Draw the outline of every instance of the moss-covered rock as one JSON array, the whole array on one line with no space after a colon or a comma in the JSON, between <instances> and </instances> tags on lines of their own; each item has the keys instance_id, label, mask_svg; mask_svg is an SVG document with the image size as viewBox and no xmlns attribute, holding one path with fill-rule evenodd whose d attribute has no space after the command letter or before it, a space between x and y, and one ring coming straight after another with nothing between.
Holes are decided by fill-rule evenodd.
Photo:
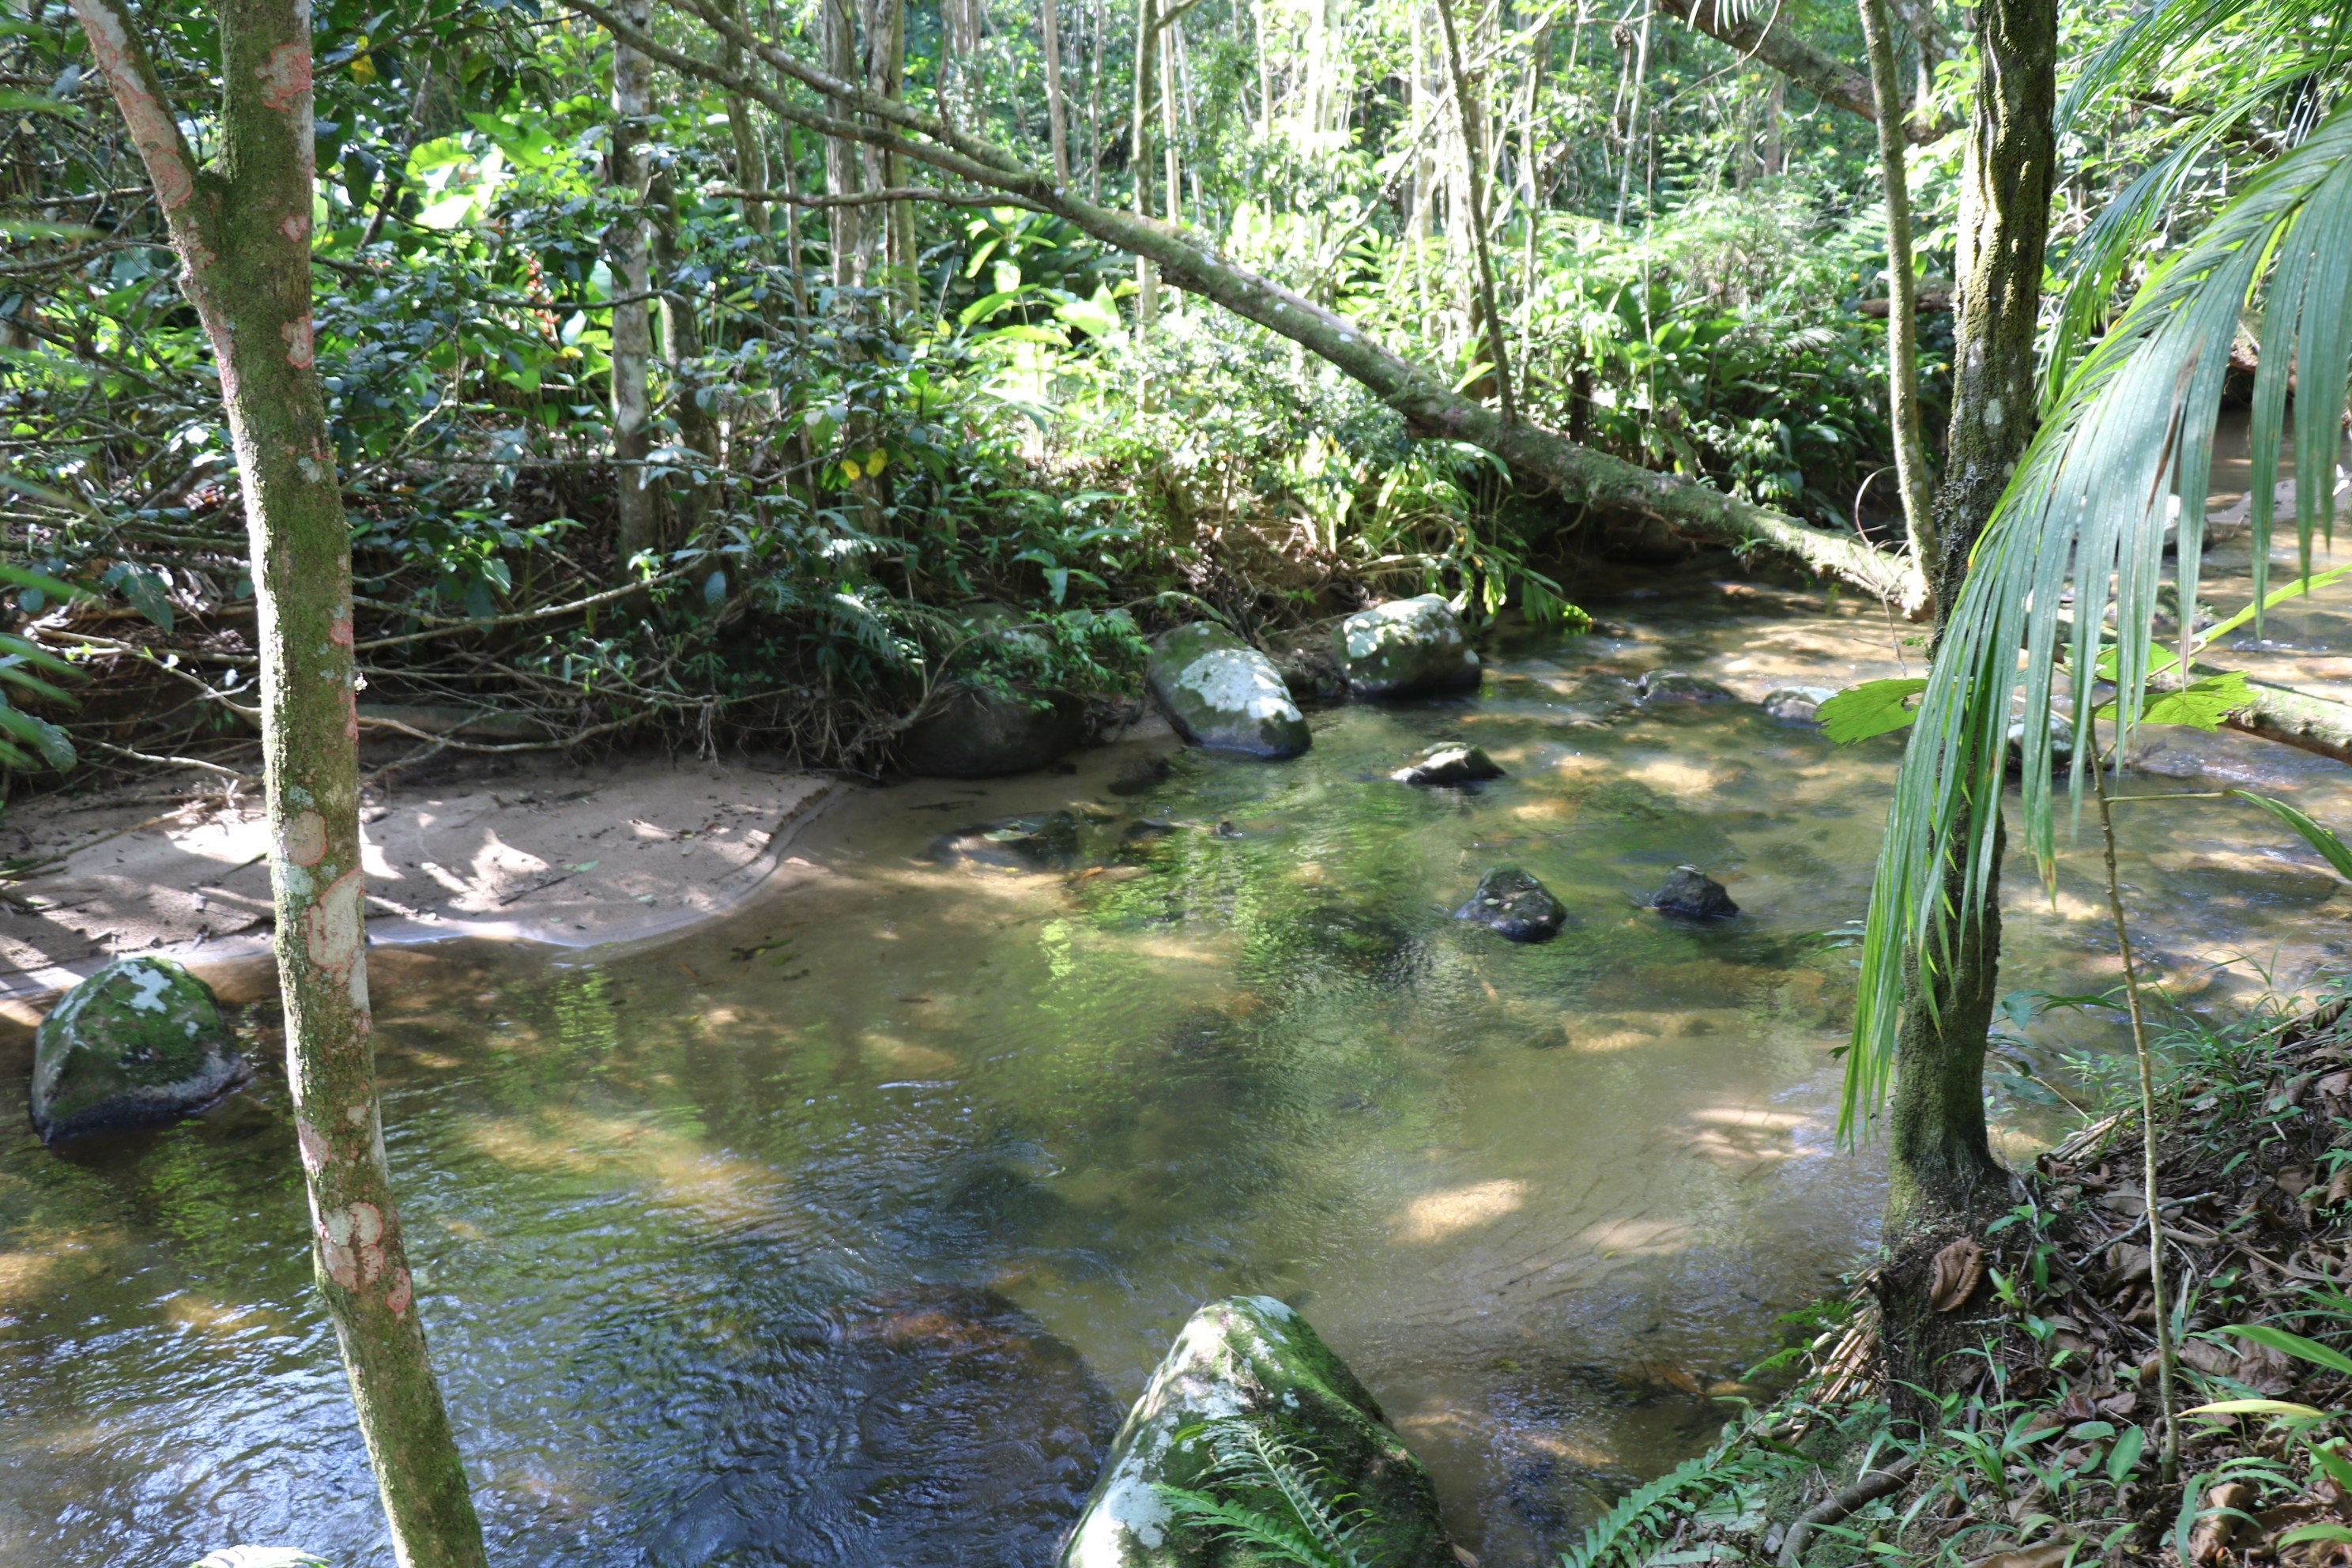
<instances>
[{"instance_id":1,"label":"moss-covered rock","mask_svg":"<svg viewBox=\"0 0 2352 1568\"><path fill-rule=\"evenodd\" d=\"M1307 751L1312 742L1305 719L1272 664L1227 629L1209 623L1194 623L1175 628L1155 639L1148 677L1149 687L1180 733L1197 745L1271 761L1286 759Z\"/></svg>"},{"instance_id":2,"label":"moss-covered rock","mask_svg":"<svg viewBox=\"0 0 2352 1568\"><path fill-rule=\"evenodd\" d=\"M70 990L44 1019L37 1037L31 1095L31 1118L43 1139L51 1141L99 1129L169 1121L204 1105L250 1076L250 1067L237 1050L209 988L184 967L169 960L142 956L117 959Z\"/></svg>"},{"instance_id":3,"label":"moss-covered rock","mask_svg":"<svg viewBox=\"0 0 2352 1568\"><path fill-rule=\"evenodd\" d=\"M1567 915L1563 905L1535 878L1517 867L1505 866L1489 869L1481 879L1471 899L1455 910L1455 918L1486 925L1511 942L1541 942L1556 935Z\"/></svg>"},{"instance_id":4,"label":"moss-covered rock","mask_svg":"<svg viewBox=\"0 0 2352 1568\"><path fill-rule=\"evenodd\" d=\"M1374 1568L1457 1568L1453 1546L1440 1521L1434 1489L1424 1468L1390 1427L1373 1397L1297 1312L1270 1297L1242 1297L1211 1302L1189 1320L1115 1439L1109 1460L1060 1553L1060 1568L1243 1568L1262 1560L1181 1517L1158 1488L1213 1491L1212 1441L1203 1425L1234 1419L1256 1424L1310 1455L1324 1482L1365 1512L1353 1541L1361 1561Z\"/></svg>"},{"instance_id":5,"label":"moss-covered rock","mask_svg":"<svg viewBox=\"0 0 2352 1568\"><path fill-rule=\"evenodd\" d=\"M1433 594L1377 605L1348 616L1334 631L1334 649L1350 689L1359 696L1377 698L1407 697L1475 689L1481 678L1481 667L1460 622L1445 600Z\"/></svg>"}]
</instances>

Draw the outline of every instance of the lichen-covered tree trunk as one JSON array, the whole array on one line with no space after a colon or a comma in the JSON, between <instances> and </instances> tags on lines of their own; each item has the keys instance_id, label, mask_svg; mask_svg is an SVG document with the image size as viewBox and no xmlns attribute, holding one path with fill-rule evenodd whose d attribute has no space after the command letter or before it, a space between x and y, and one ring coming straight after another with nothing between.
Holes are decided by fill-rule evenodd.
<instances>
[{"instance_id":1,"label":"lichen-covered tree trunk","mask_svg":"<svg viewBox=\"0 0 2352 1568\"><path fill-rule=\"evenodd\" d=\"M1956 332L1953 403L1944 477L1935 501L1939 555L1932 566L1935 604L1955 605L1972 552L2032 435L2036 369L2035 341L2055 157L2053 129L2057 24L2056 0L1987 0L1979 12L1980 63L1961 195L1959 276L1961 304ZM1890 1390L1908 1415L1927 1414L1914 1390L1941 1387L1948 1355L1961 1347L1953 1315L1937 1315L1929 1304L1934 1254L2007 1205L2007 1176L1990 1151L1983 1106L1982 1062L1998 984L2000 933L1998 891L2001 840L1998 828L1981 913L1928 933L1944 963L1932 997L1915 979L1901 1016L1892 1121L1888 1250L1880 1285ZM1960 906L1959 869L1948 871L1945 908Z\"/></svg>"},{"instance_id":2,"label":"lichen-covered tree trunk","mask_svg":"<svg viewBox=\"0 0 2352 1568\"><path fill-rule=\"evenodd\" d=\"M218 8L223 83L217 161L200 168L122 0L74 0L75 10L143 162L184 268L183 284L212 343L247 509L262 664L264 737L277 927L275 946L287 1025L289 1081L312 1221L317 1281L334 1325L400 1563L416 1568L472 1568L486 1561L467 1480L429 1362L384 1158L370 1032L358 817L357 726L348 531L312 353L310 257L314 154L309 11L305 0L227 0Z\"/></svg>"},{"instance_id":3,"label":"lichen-covered tree trunk","mask_svg":"<svg viewBox=\"0 0 2352 1568\"><path fill-rule=\"evenodd\" d=\"M1156 92L1160 73L1157 61L1160 26L1157 0L1138 0L1131 117L1130 173L1133 184L1133 203L1135 216L1148 222L1155 217L1152 189L1155 155ZM1139 334L1147 331L1156 318L1158 277L1156 259L1147 253L1136 253L1137 298L1137 327Z\"/></svg>"},{"instance_id":4,"label":"lichen-covered tree trunk","mask_svg":"<svg viewBox=\"0 0 2352 1568\"><path fill-rule=\"evenodd\" d=\"M1057 184L1066 184L1069 180L1069 163L1066 131L1066 109L1062 73L1060 33L1056 0L1041 0L1041 44L1046 79L1049 142L1055 178Z\"/></svg>"},{"instance_id":5,"label":"lichen-covered tree trunk","mask_svg":"<svg viewBox=\"0 0 2352 1568\"><path fill-rule=\"evenodd\" d=\"M839 205L827 209L834 284L839 289L861 289L866 282L862 261L867 250L864 231L869 216L866 209L855 205ZM861 80L856 38L856 26L850 0L818 0L819 48L826 71L846 82ZM827 192L835 197L856 197L865 191L861 151L857 143L833 137L824 143ZM836 114L854 112L845 101L830 106Z\"/></svg>"},{"instance_id":6,"label":"lichen-covered tree trunk","mask_svg":"<svg viewBox=\"0 0 2352 1568\"><path fill-rule=\"evenodd\" d=\"M648 478L647 458L651 447L649 369L653 354L650 245L645 204L649 187L648 163L643 143L650 105L650 62L643 53L616 37L612 68L612 141L607 170L609 186L624 209L608 239L615 300L610 312L610 398L615 465L616 553L625 572L630 559L658 545L660 493ZM647 26L651 0L621 0L625 14L636 27Z\"/></svg>"}]
</instances>

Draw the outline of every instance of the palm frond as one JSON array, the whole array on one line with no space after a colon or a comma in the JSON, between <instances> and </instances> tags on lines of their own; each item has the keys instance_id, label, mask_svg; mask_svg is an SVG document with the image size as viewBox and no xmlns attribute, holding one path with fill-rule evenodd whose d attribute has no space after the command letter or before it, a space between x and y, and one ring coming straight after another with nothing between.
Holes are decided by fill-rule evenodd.
<instances>
[{"instance_id":1,"label":"palm frond","mask_svg":"<svg viewBox=\"0 0 2352 1568\"><path fill-rule=\"evenodd\" d=\"M2183 40L2202 37L2223 26L2255 0L2157 0L2148 10L2101 47L2084 63L2059 103L2055 119L2061 133L2070 128L2079 111L2118 88L2132 76L2179 47Z\"/></svg>"},{"instance_id":2,"label":"palm frond","mask_svg":"<svg viewBox=\"0 0 2352 1568\"><path fill-rule=\"evenodd\" d=\"M2213 434L2229 353L2242 313L2267 275L2252 433L2255 447L2254 563L2262 574L2270 548L2270 494L2289 357L2298 373L2297 448L2326 469L2352 366L2352 111L2339 107L2303 142L2253 177L2191 243L2152 274L2119 321L2068 376L1979 542L1941 639L1901 766L1874 880L1840 1130L1852 1140L1879 1108L1890 1079L1906 958L1917 960L1931 1001L1956 916L1971 916L1986 900L2009 727L2022 698L2022 837L2046 883L2054 878L2054 818L2049 712L2061 667L2090 673L2112 637L2118 749L2128 745L2145 704L2168 518L2178 496L2179 602L2195 603ZM2297 529L2306 552L2312 526L2332 515L2332 479L2298 487ZM2065 694L2076 734L2090 735L2095 681L2080 678ZM1944 908L1942 866L1964 868L1961 908ZM2069 791L2078 806L2092 746L2074 748ZM2182 625L2179 656L2186 662L2190 630ZM2072 626L2062 618L2072 588Z\"/></svg>"}]
</instances>

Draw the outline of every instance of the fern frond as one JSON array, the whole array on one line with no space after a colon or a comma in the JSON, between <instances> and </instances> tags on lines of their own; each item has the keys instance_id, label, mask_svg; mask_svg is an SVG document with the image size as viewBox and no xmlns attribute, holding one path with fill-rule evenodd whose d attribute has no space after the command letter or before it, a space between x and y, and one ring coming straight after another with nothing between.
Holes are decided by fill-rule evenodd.
<instances>
[{"instance_id":1,"label":"fern frond","mask_svg":"<svg viewBox=\"0 0 2352 1568\"><path fill-rule=\"evenodd\" d=\"M1339 1568L1339 1560L1330 1557L1308 1533L1274 1513L1206 1493L1162 1484L1153 1487L1158 1499L1177 1517L1280 1563L1295 1564L1298 1568Z\"/></svg>"},{"instance_id":2,"label":"fern frond","mask_svg":"<svg viewBox=\"0 0 2352 1568\"><path fill-rule=\"evenodd\" d=\"M1561 1555L1562 1568L1601 1568L1624 1550L1656 1533L1655 1515L1679 1500L1685 1491L1710 1489L1715 1456L1702 1456L1684 1462L1674 1469L1625 1495L1606 1513L1587 1529L1581 1541Z\"/></svg>"},{"instance_id":3,"label":"fern frond","mask_svg":"<svg viewBox=\"0 0 2352 1568\"><path fill-rule=\"evenodd\" d=\"M1339 1491L1324 1464L1299 1445L1286 1440L1274 1426L1249 1423L1237 1436L1251 1469L1279 1495L1335 1563L1362 1568L1351 1539L1363 1513L1343 1508L1352 1495Z\"/></svg>"}]
</instances>

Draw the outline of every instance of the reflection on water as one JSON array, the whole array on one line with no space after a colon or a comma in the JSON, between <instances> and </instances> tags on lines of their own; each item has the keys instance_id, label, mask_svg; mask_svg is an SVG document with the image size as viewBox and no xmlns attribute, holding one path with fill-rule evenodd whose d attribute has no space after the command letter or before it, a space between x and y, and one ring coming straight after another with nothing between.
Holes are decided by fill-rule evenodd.
<instances>
[{"instance_id":1,"label":"reflection on water","mask_svg":"<svg viewBox=\"0 0 2352 1568\"><path fill-rule=\"evenodd\" d=\"M1276 1293L1305 1309L1431 1464L1462 1540L1491 1563L1535 1562L1617 1490L1705 1443L1777 1327L1874 1239L1879 1163L1834 1151L1830 1131L1853 955L1815 937L1859 915L1897 741L1842 752L1742 702L1640 710L1628 696L1645 669L1691 668L1750 699L1786 680L1835 686L1918 661L1877 615L1776 590L1692 580L1676 592L1601 605L1609 634L1504 644L1477 700L1318 715L1313 752L1278 767L1188 757L1145 795L1104 787L1135 747L1089 756L1077 776L876 791L806 831L796 884L719 929L594 963L466 949L376 958L388 1138L436 1351L501 1563L1042 1564L1124 1407L1192 1304L1235 1289ZM0 1152L0 1563L180 1562L235 1539L304 1543L348 1565L388 1562L328 1330L308 1295L301 1194L279 1079L258 1084L197 1123L51 1154L21 1131ZM2244 989L2214 958L2252 952L2292 977L2344 951L2346 900L2312 859L2222 802L2136 808L2126 871L2155 962L2204 1006ZM2075 993L2112 983L2092 860L2072 855L2054 900L2012 889L2009 986ZM2167 740L2154 789L2234 767L2334 821L2352 820L2338 769L2241 740ZM1486 868L1508 861L1539 876L1570 911L1558 941L1520 948L1447 917ZM1476 742L1509 772L1476 793L1411 790L1383 775L1438 740ZM1680 862L1718 876L1747 912L1717 925L1676 923L1641 905ZM2115 1020L2095 1012L2041 1020L2021 1055L2116 1044Z\"/></svg>"}]
</instances>

